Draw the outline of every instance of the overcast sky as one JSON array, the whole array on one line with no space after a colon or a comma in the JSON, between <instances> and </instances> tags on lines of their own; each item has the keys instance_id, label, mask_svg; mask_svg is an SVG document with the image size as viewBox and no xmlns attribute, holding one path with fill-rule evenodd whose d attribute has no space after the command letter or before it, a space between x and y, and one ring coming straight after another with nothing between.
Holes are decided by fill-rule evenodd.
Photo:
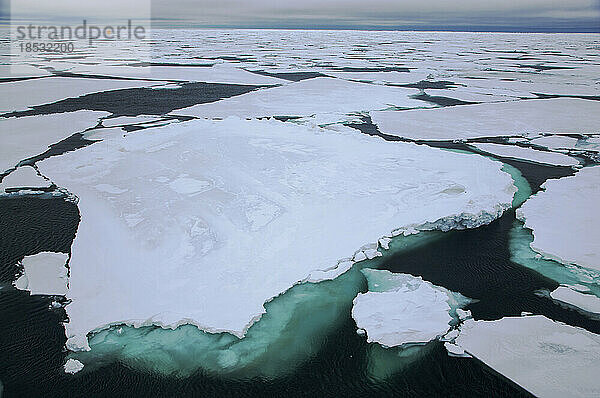
<instances>
[{"instance_id":1,"label":"overcast sky","mask_svg":"<svg viewBox=\"0 0 600 398\"><path fill-rule=\"evenodd\" d=\"M5 5L3 12L6 16L6 2L10 3L22 13L26 10L31 15L54 16L105 15L109 13L140 15L151 14L155 26L194 27L249 27L272 28L326 28L450 30L549 31L588 31L600 32L600 0L403 0L198 0L55 0L51 1L29 0L0 0Z\"/></svg>"}]
</instances>

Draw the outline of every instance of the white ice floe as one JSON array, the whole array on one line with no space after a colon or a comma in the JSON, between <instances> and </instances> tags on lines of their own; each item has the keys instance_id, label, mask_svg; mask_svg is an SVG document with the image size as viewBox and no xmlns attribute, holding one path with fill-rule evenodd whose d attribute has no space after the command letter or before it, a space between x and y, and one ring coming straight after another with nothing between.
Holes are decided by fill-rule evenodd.
<instances>
[{"instance_id":1,"label":"white ice floe","mask_svg":"<svg viewBox=\"0 0 600 398\"><path fill-rule=\"evenodd\" d=\"M575 147L579 139L575 138L566 136L552 135L533 139L529 143L539 146L554 150L561 149L571 149Z\"/></svg>"},{"instance_id":2,"label":"white ice floe","mask_svg":"<svg viewBox=\"0 0 600 398\"><path fill-rule=\"evenodd\" d=\"M39 175L33 167L27 166L22 166L13 171L9 175L5 176L0 184L0 194L4 192L8 189L27 188L49 188L52 183Z\"/></svg>"},{"instance_id":3,"label":"white ice floe","mask_svg":"<svg viewBox=\"0 0 600 398\"><path fill-rule=\"evenodd\" d=\"M458 320L457 308L470 302L465 297L429 283L421 278L406 274L394 274L388 271L366 269L362 270L367 278L370 292L365 293L359 293L353 302L352 315L358 327L367 331L367 342L376 342L388 347L398 346L409 343L426 343L447 333L453 320Z\"/></svg>"},{"instance_id":4,"label":"white ice floe","mask_svg":"<svg viewBox=\"0 0 600 398\"><path fill-rule=\"evenodd\" d=\"M563 166L573 166L579 164L578 160L565 154L538 150L512 145L506 145L490 143L470 143L469 145L484 152L486 152L497 156L523 160L540 163Z\"/></svg>"},{"instance_id":5,"label":"white ice floe","mask_svg":"<svg viewBox=\"0 0 600 398\"><path fill-rule=\"evenodd\" d=\"M268 85L273 85L289 83L289 81L273 77L261 75L249 72L240 68L222 64L218 64L211 67L185 66L139 66L117 65L107 65L78 65L71 69L70 72L81 73L90 73L114 77L124 77L144 79L165 80L218 83L229 84Z\"/></svg>"},{"instance_id":6,"label":"white ice floe","mask_svg":"<svg viewBox=\"0 0 600 398\"><path fill-rule=\"evenodd\" d=\"M372 119L382 133L418 140L446 140L467 139L484 137L525 135L543 132L592 134L600 131L600 101L560 98L558 99L528 100L480 104L421 110L371 112Z\"/></svg>"},{"instance_id":7,"label":"white ice floe","mask_svg":"<svg viewBox=\"0 0 600 398\"><path fill-rule=\"evenodd\" d=\"M83 363L75 359L71 358L69 359L68 359L64 366L65 373L74 374L82 370L84 367Z\"/></svg>"},{"instance_id":8,"label":"white ice floe","mask_svg":"<svg viewBox=\"0 0 600 398\"><path fill-rule=\"evenodd\" d=\"M585 294L564 286L561 286L549 294L554 299L574 306L588 312L600 314L600 299L592 294Z\"/></svg>"},{"instance_id":9,"label":"white ice floe","mask_svg":"<svg viewBox=\"0 0 600 398\"><path fill-rule=\"evenodd\" d=\"M456 343L467 352L538 397L596 397L600 395L600 379L598 375L598 363L600 356L600 336L579 328L552 321L542 316L529 316L520 318L509 317L494 321L468 321L463 324Z\"/></svg>"},{"instance_id":10,"label":"white ice floe","mask_svg":"<svg viewBox=\"0 0 600 398\"><path fill-rule=\"evenodd\" d=\"M110 90L131 88L146 87L160 83L154 82L131 80L122 80L62 77L47 77L45 78L33 79L4 83L0 83L0 88L3 94L0 98L0 113L25 110L33 106L51 103L68 98L77 97L87 94L100 92Z\"/></svg>"},{"instance_id":11,"label":"white ice floe","mask_svg":"<svg viewBox=\"0 0 600 398\"><path fill-rule=\"evenodd\" d=\"M101 112L82 110L81 111L47 115L41 115L22 117L0 118L0 164L0 174L16 166L18 162L46 151L49 145L56 143L76 132L80 132L97 124L98 118L109 115L107 112Z\"/></svg>"},{"instance_id":12,"label":"white ice floe","mask_svg":"<svg viewBox=\"0 0 600 398\"><path fill-rule=\"evenodd\" d=\"M272 120L247 121L232 117L222 121L198 120L116 137L37 163L42 173L77 196L82 219L72 249L69 316L68 334L74 347L86 348L86 333L117 323L171 327L188 322L208 331L229 331L240 337L264 312L263 304L298 282L306 280L312 272L330 270L360 249L399 228L410 229L422 225L452 227L476 226L493 220L509 207L515 190L510 175L501 171L502 164L487 159L404 143L390 143L359 134L313 129ZM116 189L98 189L99 184L107 184Z\"/></svg>"},{"instance_id":13,"label":"white ice floe","mask_svg":"<svg viewBox=\"0 0 600 398\"><path fill-rule=\"evenodd\" d=\"M555 150L562 150L571 151L569 150L583 151L600 152L600 140L595 136L589 136L581 139L565 136L553 135L544 137L537 138L530 141L533 144Z\"/></svg>"},{"instance_id":14,"label":"white ice floe","mask_svg":"<svg viewBox=\"0 0 600 398\"><path fill-rule=\"evenodd\" d=\"M63 253L43 252L38 254L24 257L22 261L23 269L23 273L14 283L17 288L23 290L29 290L32 294L55 295L66 295L68 279L67 278L68 270L66 266L68 255Z\"/></svg>"},{"instance_id":15,"label":"white ice floe","mask_svg":"<svg viewBox=\"0 0 600 398\"><path fill-rule=\"evenodd\" d=\"M600 166L582 168L575 176L546 181L542 186L545 190L528 199L517 212L517 217L523 221L526 227L533 230L534 239L531 245L532 249L546 257L560 262L600 270L600 250L598 243L597 229L600 222L600 212L596 211L600 200Z\"/></svg>"},{"instance_id":16,"label":"white ice floe","mask_svg":"<svg viewBox=\"0 0 600 398\"><path fill-rule=\"evenodd\" d=\"M289 116L307 116L315 114L343 114L385 109L393 106L413 108L420 107L428 107L428 103L410 98L410 95L418 93L418 90L361 83L326 77L321 77L293 83L278 87L256 91L212 103L195 105L191 107L177 110L177 114L201 117L225 117L231 115L242 117Z\"/></svg>"}]
</instances>

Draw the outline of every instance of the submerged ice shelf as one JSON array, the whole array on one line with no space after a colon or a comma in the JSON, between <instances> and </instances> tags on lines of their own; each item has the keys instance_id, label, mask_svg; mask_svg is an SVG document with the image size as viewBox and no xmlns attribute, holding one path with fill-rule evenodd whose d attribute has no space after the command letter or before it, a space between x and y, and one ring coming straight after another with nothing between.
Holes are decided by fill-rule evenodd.
<instances>
[{"instance_id":1,"label":"submerged ice shelf","mask_svg":"<svg viewBox=\"0 0 600 398\"><path fill-rule=\"evenodd\" d=\"M87 334L116 324L155 325L170 328L189 323L209 332L227 331L241 337L265 311L263 304L316 271L331 269L360 249L397 229L417 227L451 229L488 223L509 207L515 190L510 176L502 171L502 164L487 159L404 143L390 143L351 132L333 132L274 121L246 121L231 117L223 121L200 120L116 136L77 151L38 162L41 173L79 197L81 221L72 250L69 298L74 301L66 307L71 321L66 325L71 350L88 349ZM349 236L339 231L354 231Z\"/></svg>"}]
</instances>

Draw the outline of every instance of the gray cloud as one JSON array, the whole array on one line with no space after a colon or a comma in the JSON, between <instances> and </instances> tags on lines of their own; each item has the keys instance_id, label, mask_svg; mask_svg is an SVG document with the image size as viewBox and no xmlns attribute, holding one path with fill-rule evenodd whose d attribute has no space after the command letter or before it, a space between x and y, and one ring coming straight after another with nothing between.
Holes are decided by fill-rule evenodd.
<instances>
[{"instance_id":1,"label":"gray cloud","mask_svg":"<svg viewBox=\"0 0 600 398\"><path fill-rule=\"evenodd\" d=\"M92 1L72 0L55 0L51 2L41 2L37 0L11 0L19 5L19 10L27 10L40 15L75 15L79 13L98 16L119 15L141 13L151 9L153 19L156 26L233 27L318 27L395 28L423 28L466 27L490 27L503 27L509 30L528 30L538 28L550 29L555 26L568 30L582 28L600 31L600 0L525 0L521 1L493 0L272 0L113 0Z\"/></svg>"}]
</instances>

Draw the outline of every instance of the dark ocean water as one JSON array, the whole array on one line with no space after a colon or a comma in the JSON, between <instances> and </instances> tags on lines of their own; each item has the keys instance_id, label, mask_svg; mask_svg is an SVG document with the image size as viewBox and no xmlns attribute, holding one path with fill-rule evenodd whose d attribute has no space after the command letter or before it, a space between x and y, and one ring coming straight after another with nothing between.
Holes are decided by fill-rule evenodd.
<instances>
[{"instance_id":1,"label":"dark ocean water","mask_svg":"<svg viewBox=\"0 0 600 398\"><path fill-rule=\"evenodd\" d=\"M305 397L386 397L409 396L480 397L529 396L526 392L475 359L449 357L440 342L431 343L423 356L409 366L383 381L371 379L367 371L369 350L374 347L356 334L356 326L349 313L340 326L331 332L321 350L290 375L277 379L256 379L234 380L201 373L184 378L169 377L137 371L117 362L72 376L64 374L62 368L66 355L64 349L65 337L62 322L67 318L62 308L50 309L51 302L63 298L35 296L5 287L0 292L0 380L4 387L3 397ZM533 294L539 288L554 289L557 283L531 270L511 262L508 247L508 233L514 219L514 212L510 211L490 225L471 230L443 233L441 238L397 255L386 256L380 267L395 272L404 272L422 276L429 281L479 300L468 307L476 319L495 319L527 311L600 333L600 322L554 304L549 299ZM16 263L24 256L42 251L68 251L79 221L79 213L76 205L58 198L15 197L0 200L0 281L9 285L17 271ZM532 184L535 192L541 180L567 171L525 164L515 164Z\"/></svg>"}]
</instances>

